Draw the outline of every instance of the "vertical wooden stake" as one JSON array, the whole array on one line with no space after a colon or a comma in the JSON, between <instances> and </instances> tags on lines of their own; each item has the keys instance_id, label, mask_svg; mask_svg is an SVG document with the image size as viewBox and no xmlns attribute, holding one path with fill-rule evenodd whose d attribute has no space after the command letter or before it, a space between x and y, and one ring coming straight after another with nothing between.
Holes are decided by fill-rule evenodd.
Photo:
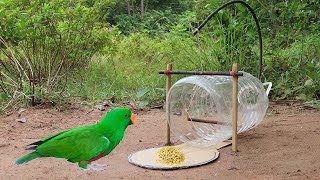
<instances>
[{"instance_id":1,"label":"vertical wooden stake","mask_svg":"<svg viewBox=\"0 0 320 180\"><path fill-rule=\"evenodd\" d=\"M238 147L237 140L238 140L237 135L237 130L238 112L238 76L234 75L233 78L233 100L232 117L232 150L233 152L237 152L238 151ZM235 74L238 70L238 66L237 63L234 63L232 67L232 70Z\"/></svg>"},{"instance_id":2,"label":"vertical wooden stake","mask_svg":"<svg viewBox=\"0 0 320 180\"><path fill-rule=\"evenodd\" d=\"M166 131L167 129L166 134L167 136L166 145L171 145L170 138L170 128L169 124L170 120L169 107L168 94L171 87L171 75L169 74L167 74L166 83L166 120L167 118L166 124L167 126ZM171 71L172 69L172 64L167 64L167 71Z\"/></svg>"}]
</instances>

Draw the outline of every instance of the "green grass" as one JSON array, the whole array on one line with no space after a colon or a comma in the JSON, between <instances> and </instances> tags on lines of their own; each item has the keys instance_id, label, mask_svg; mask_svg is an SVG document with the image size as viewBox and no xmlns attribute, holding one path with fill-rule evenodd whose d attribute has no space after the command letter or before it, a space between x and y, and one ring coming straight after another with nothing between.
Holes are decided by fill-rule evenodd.
<instances>
[{"instance_id":1,"label":"green grass","mask_svg":"<svg viewBox=\"0 0 320 180\"><path fill-rule=\"evenodd\" d=\"M226 71L230 70L233 61L239 61L241 67L239 68L256 75L258 53L257 48L258 44L252 44L248 47L238 45L238 50L234 53L232 59L226 49L225 43L218 40L218 38L212 40L204 35L201 38L201 49L197 44L194 37L186 37L182 38L173 34L168 34L168 37L163 39L150 38L142 34L133 34L120 40L119 38L112 51L106 50L104 55L97 55L93 57L88 67L74 73L73 81L68 84L67 90L69 94L82 96L94 101L111 97L115 97L121 102L125 102L129 99L138 103L145 100L149 100L147 104L164 101L165 76L157 74L159 70L164 70L167 63L173 63L173 68L181 70L222 70ZM265 69L263 73L262 81L270 81L274 83L273 92L274 100L292 99L305 101L315 99L319 91L319 74L320 64L318 60L319 54L319 37L311 35L306 37L303 41L297 41L290 46L285 48L275 48L268 44L271 39L265 39ZM173 76L173 82L174 82L184 76ZM252 51L256 54L247 56L246 51ZM246 66L243 59L252 59Z\"/></svg>"},{"instance_id":2,"label":"green grass","mask_svg":"<svg viewBox=\"0 0 320 180\"><path fill-rule=\"evenodd\" d=\"M175 15L163 22L157 21L163 16L170 16L160 13L159 17L150 13L143 19L130 18L139 22L126 29L114 28L112 33L100 34L91 38L100 40L99 47L104 47L104 49L95 54L88 62L75 57L82 56L77 48L70 60L69 65L65 63L57 79L53 79L56 84L52 85L46 76L36 77L49 83L38 83L35 92L35 96L42 101L52 101L58 104L68 101L68 97L80 97L87 101L95 103L101 100L114 97L117 103L133 103L138 106L148 105L152 106L164 103L165 75L159 75L157 71L165 69L168 63L172 63L175 70L185 70L230 71L232 63L236 62L240 65L239 69L257 76L259 53L258 37L255 25L250 14L243 8L233 8L225 9L209 22L196 37L191 37L191 31L211 12L216 9L219 3L203 1L203 5L197 6L179 15ZM318 104L320 97L320 29L316 2L306 2L294 1L287 5L281 2L272 2L276 9L270 8L268 2L258 1L252 4L260 21L263 33L263 52L264 70L262 76L262 82L269 81L273 82L272 97L275 100L291 99ZM48 54L50 47L40 46L46 55L34 51L39 63L33 63L42 67L41 72L45 72L49 69L57 69L47 59L56 58L60 63L58 56ZM18 90L32 96L28 81L22 78L23 89ZM0 109L11 100L13 96L0 97ZM84 37L84 49L95 49L93 44ZM183 77L174 75L173 82ZM51 48L51 50L60 50L64 53L64 48ZM3 55L0 55L1 62L5 61ZM150 23L151 24L158 28L149 28ZM1 88L0 94L6 94ZM20 62L26 62L22 57ZM5 69L0 65L0 71Z\"/></svg>"}]
</instances>

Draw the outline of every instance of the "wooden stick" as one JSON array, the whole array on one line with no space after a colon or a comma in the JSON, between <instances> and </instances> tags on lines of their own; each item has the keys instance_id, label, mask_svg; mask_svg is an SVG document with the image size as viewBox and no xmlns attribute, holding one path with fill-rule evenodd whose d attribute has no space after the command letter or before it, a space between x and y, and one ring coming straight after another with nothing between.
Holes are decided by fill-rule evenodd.
<instances>
[{"instance_id":1,"label":"wooden stick","mask_svg":"<svg viewBox=\"0 0 320 180\"><path fill-rule=\"evenodd\" d=\"M168 94L171 87L171 75L169 74L167 74L166 83L166 114L167 120L166 137L167 135L166 145L171 145L170 138L170 125L169 127L170 118L169 107L170 109L169 103L170 103L168 98ZM167 70L170 71L172 70L172 64L167 64Z\"/></svg>"},{"instance_id":2,"label":"wooden stick","mask_svg":"<svg viewBox=\"0 0 320 180\"><path fill-rule=\"evenodd\" d=\"M227 125L231 125L230 123L224 122L214 120L210 120L195 118L191 118L189 116L187 120L189 121L198 122L212 124Z\"/></svg>"},{"instance_id":3,"label":"wooden stick","mask_svg":"<svg viewBox=\"0 0 320 180\"><path fill-rule=\"evenodd\" d=\"M205 123L213 124L226 125L231 125L230 123L217 121L215 120L208 120L196 118L191 118L186 108L185 111L185 112L187 116L187 120L190 121Z\"/></svg>"},{"instance_id":4,"label":"wooden stick","mask_svg":"<svg viewBox=\"0 0 320 180\"><path fill-rule=\"evenodd\" d=\"M175 71L168 70L170 71L166 70L162 70L158 72L160 73L158 74L177 74L194 75L216 75L227 76L231 76L233 75L229 73L231 72L219 72L203 71L187 71L173 70ZM234 75L241 76L243 76L243 73L242 72L238 72Z\"/></svg>"},{"instance_id":5,"label":"wooden stick","mask_svg":"<svg viewBox=\"0 0 320 180\"><path fill-rule=\"evenodd\" d=\"M233 99L232 116L232 150L233 152L237 152L238 151L237 136L237 130L238 112L238 77L239 76L235 75L233 77ZM238 70L238 66L237 63L234 63L232 67L232 70L235 74Z\"/></svg>"}]
</instances>

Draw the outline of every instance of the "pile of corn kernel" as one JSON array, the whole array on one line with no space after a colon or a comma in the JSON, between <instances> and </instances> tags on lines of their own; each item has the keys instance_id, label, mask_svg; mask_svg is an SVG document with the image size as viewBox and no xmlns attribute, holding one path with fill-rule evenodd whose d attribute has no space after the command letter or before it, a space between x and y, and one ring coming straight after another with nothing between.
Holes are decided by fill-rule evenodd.
<instances>
[{"instance_id":1,"label":"pile of corn kernel","mask_svg":"<svg viewBox=\"0 0 320 180\"><path fill-rule=\"evenodd\" d=\"M159 162L163 164L170 165L177 165L182 163L185 159L185 157L180 148L172 146L173 147L167 146L169 147L164 147L159 150L158 152Z\"/></svg>"}]
</instances>

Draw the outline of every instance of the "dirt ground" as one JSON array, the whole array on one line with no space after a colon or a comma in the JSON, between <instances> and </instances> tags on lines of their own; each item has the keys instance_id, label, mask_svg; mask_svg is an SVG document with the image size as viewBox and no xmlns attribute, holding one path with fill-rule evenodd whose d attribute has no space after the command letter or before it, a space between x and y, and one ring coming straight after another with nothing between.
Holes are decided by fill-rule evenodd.
<instances>
[{"instance_id":1,"label":"dirt ground","mask_svg":"<svg viewBox=\"0 0 320 180\"><path fill-rule=\"evenodd\" d=\"M271 105L263 122L256 128L239 135L239 153L233 154L230 146L220 149L220 157L212 163L202 166L189 169L160 171L162 170L149 170L137 167L128 163L127 158L129 154L143 149L162 146L165 141L165 114L163 110L138 111L137 125L129 126L121 143L111 154L97 161L97 163L107 165L106 170L85 172L72 163L62 159L48 158L35 159L25 164L19 165L14 164L16 159L27 153L24 149L26 145L50 134L78 126L96 123L103 117L106 111L82 109L67 110L63 112L50 108L41 108L27 109L18 117L19 112L13 112L13 114L0 116L0 180L15 179L23 179L134 179L226 179L320 179L320 111L302 109L298 107L291 107L284 105ZM17 122L17 118L25 118L26 122ZM180 143L173 137L175 143Z\"/></svg>"}]
</instances>

